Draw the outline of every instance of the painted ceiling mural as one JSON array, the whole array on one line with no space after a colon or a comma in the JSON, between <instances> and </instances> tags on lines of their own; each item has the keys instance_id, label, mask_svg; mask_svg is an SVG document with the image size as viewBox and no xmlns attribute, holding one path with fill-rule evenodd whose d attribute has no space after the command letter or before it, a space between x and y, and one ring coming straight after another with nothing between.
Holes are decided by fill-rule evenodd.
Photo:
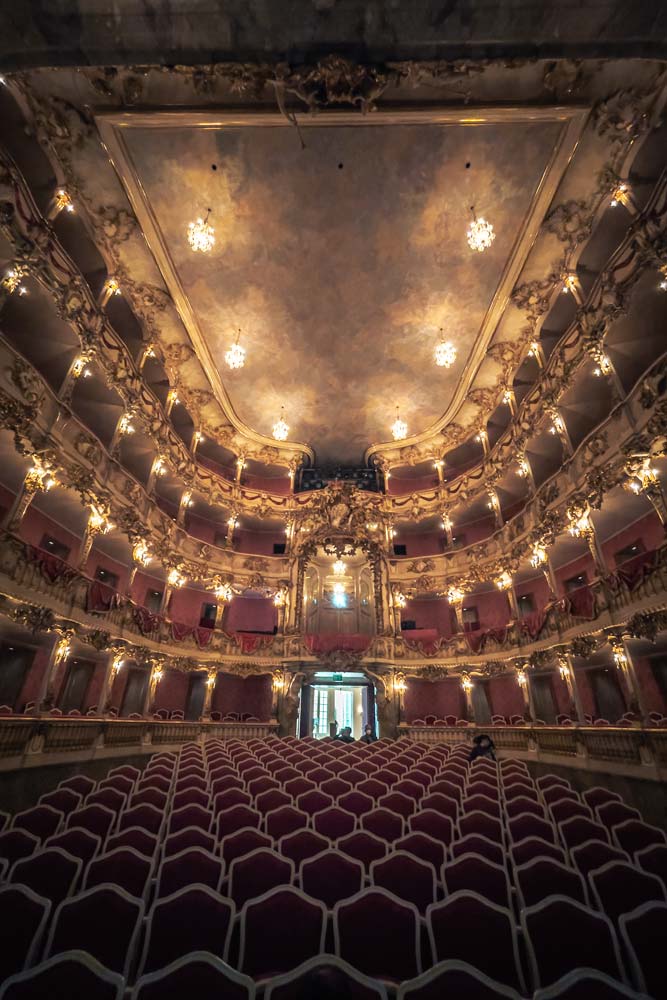
<instances>
[{"instance_id":1,"label":"painted ceiling mural","mask_svg":"<svg viewBox=\"0 0 667 1000\"><path fill-rule=\"evenodd\" d=\"M306 441L315 449L318 462L360 462L369 444L388 440L397 404L411 434L421 432L443 414L467 365L481 325L563 125L554 121L476 125L318 125L303 129L304 149L296 129L286 126L132 128L126 135L127 147L175 269L236 412L247 425L268 436L283 404L292 439ZM187 224L211 207L216 246L208 256L191 252L186 239ZM493 223L497 239L483 255L470 251L465 238L472 204ZM452 369L437 368L432 356L442 328L459 352ZM244 369L230 373L223 359L239 328L247 356Z\"/></svg>"}]
</instances>

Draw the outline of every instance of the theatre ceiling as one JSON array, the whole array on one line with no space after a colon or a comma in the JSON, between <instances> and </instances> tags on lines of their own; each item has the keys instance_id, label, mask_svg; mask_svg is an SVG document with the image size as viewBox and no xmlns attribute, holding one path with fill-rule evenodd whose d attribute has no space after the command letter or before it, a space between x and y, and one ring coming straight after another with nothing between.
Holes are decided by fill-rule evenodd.
<instances>
[{"instance_id":1,"label":"theatre ceiling","mask_svg":"<svg viewBox=\"0 0 667 1000\"><path fill-rule=\"evenodd\" d=\"M175 69L31 71L20 76L21 91L81 211L92 239L139 322L142 339L154 345L194 422L221 444L269 462L297 457L321 464L358 464L365 459L435 460L473 432L506 397L546 314L603 211L624 166L631 137L615 124L617 117L638 133L653 127L663 102L659 63L632 64L632 98L623 95L629 66L612 63L585 70L537 62L458 68L451 64L386 75L362 70L352 86L346 73L320 71L319 90L285 86L266 72ZM189 224L202 216L215 229L215 243L208 253L194 252L187 239ZM482 253L470 248L466 234L472 219L482 216L493 225L494 241ZM456 357L449 367L436 365L433 352L442 339L454 345ZM246 353L243 368L229 369L224 357L237 338ZM275 441L271 431L282 410L290 429L286 441ZM408 426L404 441L391 439L397 411Z\"/></svg>"}]
</instances>

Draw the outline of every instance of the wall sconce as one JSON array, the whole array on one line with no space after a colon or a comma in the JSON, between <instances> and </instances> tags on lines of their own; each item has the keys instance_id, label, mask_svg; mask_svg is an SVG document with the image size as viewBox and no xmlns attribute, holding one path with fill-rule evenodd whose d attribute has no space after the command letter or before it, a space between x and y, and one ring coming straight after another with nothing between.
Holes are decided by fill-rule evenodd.
<instances>
[{"instance_id":1,"label":"wall sconce","mask_svg":"<svg viewBox=\"0 0 667 1000\"><path fill-rule=\"evenodd\" d=\"M629 200L629 186L625 183L621 183L613 190L610 202L610 207L616 207L620 204L626 205Z\"/></svg>"},{"instance_id":2,"label":"wall sconce","mask_svg":"<svg viewBox=\"0 0 667 1000\"><path fill-rule=\"evenodd\" d=\"M454 604L461 603L465 596L465 592L457 587L453 586L449 588L447 594L447 598L450 604Z\"/></svg>"},{"instance_id":3,"label":"wall sconce","mask_svg":"<svg viewBox=\"0 0 667 1000\"><path fill-rule=\"evenodd\" d=\"M145 567L149 565L152 560L151 556L149 553L147 545L143 539L134 544L132 553L133 561Z\"/></svg>"},{"instance_id":4,"label":"wall sconce","mask_svg":"<svg viewBox=\"0 0 667 1000\"><path fill-rule=\"evenodd\" d=\"M564 294L573 293L577 287L578 279L576 274L572 273L566 275L563 281L562 291Z\"/></svg>"},{"instance_id":5,"label":"wall sconce","mask_svg":"<svg viewBox=\"0 0 667 1000\"><path fill-rule=\"evenodd\" d=\"M171 588L181 588L186 582L186 577L181 574L178 568L174 568L169 571L167 578L167 582Z\"/></svg>"},{"instance_id":6,"label":"wall sconce","mask_svg":"<svg viewBox=\"0 0 667 1000\"><path fill-rule=\"evenodd\" d=\"M272 688L275 693L279 693L283 691L285 684L284 673L280 670L275 670L272 675Z\"/></svg>"},{"instance_id":7,"label":"wall sconce","mask_svg":"<svg viewBox=\"0 0 667 1000\"><path fill-rule=\"evenodd\" d=\"M547 562L547 551L542 542L536 542L533 547L532 554L529 561L534 569Z\"/></svg>"},{"instance_id":8,"label":"wall sconce","mask_svg":"<svg viewBox=\"0 0 667 1000\"><path fill-rule=\"evenodd\" d=\"M284 607L286 603L287 599L287 589L284 587L275 592L273 599L273 602L276 607Z\"/></svg>"},{"instance_id":9,"label":"wall sconce","mask_svg":"<svg viewBox=\"0 0 667 1000\"><path fill-rule=\"evenodd\" d=\"M78 378L82 376L85 378L92 377L92 372L86 367L90 359L86 355L81 355L76 358L72 364L71 371L73 377Z\"/></svg>"},{"instance_id":10,"label":"wall sconce","mask_svg":"<svg viewBox=\"0 0 667 1000\"><path fill-rule=\"evenodd\" d=\"M67 192L63 189L59 189L56 193L55 198L55 206L58 212L64 210L70 213L74 213L74 206L71 198Z\"/></svg>"},{"instance_id":11,"label":"wall sconce","mask_svg":"<svg viewBox=\"0 0 667 1000\"><path fill-rule=\"evenodd\" d=\"M406 608L407 600L406 595L399 591L394 593L393 598L395 607L402 609Z\"/></svg>"},{"instance_id":12,"label":"wall sconce","mask_svg":"<svg viewBox=\"0 0 667 1000\"><path fill-rule=\"evenodd\" d=\"M605 376L611 373L612 367L610 359L604 354L599 354L597 360L597 364L592 373L597 377Z\"/></svg>"},{"instance_id":13,"label":"wall sconce","mask_svg":"<svg viewBox=\"0 0 667 1000\"><path fill-rule=\"evenodd\" d=\"M658 469L651 467L651 460L649 455L643 459L642 465L630 480L628 480L628 487L637 494L648 489L657 484L659 475Z\"/></svg>"},{"instance_id":14,"label":"wall sconce","mask_svg":"<svg viewBox=\"0 0 667 1000\"><path fill-rule=\"evenodd\" d=\"M123 435L129 435L135 433L135 428L132 422L132 414L128 413L123 415L120 419L118 427L119 433Z\"/></svg>"},{"instance_id":15,"label":"wall sconce","mask_svg":"<svg viewBox=\"0 0 667 1000\"><path fill-rule=\"evenodd\" d=\"M593 526L590 517L590 513L587 509L582 515L575 512L567 512L570 519L569 533L575 537L586 537L593 534Z\"/></svg>"},{"instance_id":16,"label":"wall sconce","mask_svg":"<svg viewBox=\"0 0 667 1000\"><path fill-rule=\"evenodd\" d=\"M156 684L160 682L163 676L163 670L159 667L154 667L152 673L152 679L154 682Z\"/></svg>"},{"instance_id":17,"label":"wall sconce","mask_svg":"<svg viewBox=\"0 0 667 1000\"><path fill-rule=\"evenodd\" d=\"M26 295L28 290L21 282L27 273L23 268L17 266L8 270L2 282L2 286L11 294L17 291L20 296Z\"/></svg>"},{"instance_id":18,"label":"wall sconce","mask_svg":"<svg viewBox=\"0 0 667 1000\"><path fill-rule=\"evenodd\" d=\"M446 531L452 531L453 525L450 517L445 513L442 518L441 524L442 528Z\"/></svg>"},{"instance_id":19,"label":"wall sconce","mask_svg":"<svg viewBox=\"0 0 667 1000\"><path fill-rule=\"evenodd\" d=\"M393 688L395 693L399 695L403 695L407 689L407 684L405 678L403 674L398 674L394 677L393 684Z\"/></svg>"},{"instance_id":20,"label":"wall sconce","mask_svg":"<svg viewBox=\"0 0 667 1000\"><path fill-rule=\"evenodd\" d=\"M220 583L213 589L216 596L221 603L230 603L234 595L232 587L229 583Z\"/></svg>"},{"instance_id":21,"label":"wall sconce","mask_svg":"<svg viewBox=\"0 0 667 1000\"><path fill-rule=\"evenodd\" d=\"M172 406L178 405L180 402L177 391L177 390L173 388L168 391L167 398L167 403Z\"/></svg>"},{"instance_id":22,"label":"wall sconce","mask_svg":"<svg viewBox=\"0 0 667 1000\"><path fill-rule=\"evenodd\" d=\"M467 693L471 691L473 687L473 683L468 673L463 673L461 680L461 686L463 690Z\"/></svg>"},{"instance_id":23,"label":"wall sconce","mask_svg":"<svg viewBox=\"0 0 667 1000\"><path fill-rule=\"evenodd\" d=\"M56 664L59 664L67 659L71 651L71 646L69 638L67 636L63 636L58 642L55 647L54 656Z\"/></svg>"},{"instance_id":24,"label":"wall sconce","mask_svg":"<svg viewBox=\"0 0 667 1000\"><path fill-rule=\"evenodd\" d=\"M88 528L91 534L105 534L112 530L114 526L107 518L105 514L97 507L91 506L88 523Z\"/></svg>"},{"instance_id":25,"label":"wall sconce","mask_svg":"<svg viewBox=\"0 0 667 1000\"><path fill-rule=\"evenodd\" d=\"M207 687L211 688L215 683L217 675L216 671L210 671L207 677L206 683Z\"/></svg>"},{"instance_id":26,"label":"wall sconce","mask_svg":"<svg viewBox=\"0 0 667 1000\"><path fill-rule=\"evenodd\" d=\"M525 670L522 668L517 671L517 681L521 687L525 687L528 683L528 679Z\"/></svg>"},{"instance_id":27,"label":"wall sconce","mask_svg":"<svg viewBox=\"0 0 667 1000\"><path fill-rule=\"evenodd\" d=\"M36 454L33 458L33 465L27 473L25 477L25 487L28 492L47 492L54 486L58 484L54 473L51 467L48 463L43 462Z\"/></svg>"},{"instance_id":28,"label":"wall sconce","mask_svg":"<svg viewBox=\"0 0 667 1000\"><path fill-rule=\"evenodd\" d=\"M512 578L508 571L504 571L495 581L496 587L501 590L509 590L512 585Z\"/></svg>"},{"instance_id":29,"label":"wall sconce","mask_svg":"<svg viewBox=\"0 0 667 1000\"><path fill-rule=\"evenodd\" d=\"M567 661L563 658L559 658L559 672L560 676L564 681L568 681L570 678L570 669Z\"/></svg>"}]
</instances>

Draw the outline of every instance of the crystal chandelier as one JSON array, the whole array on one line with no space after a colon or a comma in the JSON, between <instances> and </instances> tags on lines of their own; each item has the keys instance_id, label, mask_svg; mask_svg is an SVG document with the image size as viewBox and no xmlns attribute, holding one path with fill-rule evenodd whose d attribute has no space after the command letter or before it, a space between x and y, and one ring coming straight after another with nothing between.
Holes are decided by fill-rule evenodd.
<instances>
[{"instance_id":1,"label":"crystal chandelier","mask_svg":"<svg viewBox=\"0 0 667 1000\"><path fill-rule=\"evenodd\" d=\"M284 407L281 407L281 415L277 422L273 425L272 432L274 439L281 441L286 441L289 433L289 426L284 419Z\"/></svg>"},{"instance_id":2,"label":"crystal chandelier","mask_svg":"<svg viewBox=\"0 0 667 1000\"><path fill-rule=\"evenodd\" d=\"M208 225L208 220L210 213L210 208L204 218L198 218L195 222L191 222L188 226L187 235L188 242L193 252L199 252L206 253L210 252L215 244L215 232L212 226Z\"/></svg>"},{"instance_id":3,"label":"crystal chandelier","mask_svg":"<svg viewBox=\"0 0 667 1000\"><path fill-rule=\"evenodd\" d=\"M334 562L332 567L334 575L341 576L345 574L346 570L346 565L344 561L339 559Z\"/></svg>"},{"instance_id":4,"label":"crystal chandelier","mask_svg":"<svg viewBox=\"0 0 667 1000\"><path fill-rule=\"evenodd\" d=\"M451 342L442 340L436 347L434 353L434 359L437 366L441 367L450 368L455 362L457 354L456 348Z\"/></svg>"},{"instance_id":5,"label":"crystal chandelier","mask_svg":"<svg viewBox=\"0 0 667 1000\"><path fill-rule=\"evenodd\" d=\"M225 361L229 368L235 370L243 368L245 363L246 351L239 343L240 329L237 334L235 342L225 354Z\"/></svg>"},{"instance_id":6,"label":"crystal chandelier","mask_svg":"<svg viewBox=\"0 0 667 1000\"><path fill-rule=\"evenodd\" d=\"M391 425L391 430L394 440L402 440L407 437L408 429L407 423L400 419L399 410L398 405L396 408L396 421Z\"/></svg>"},{"instance_id":7,"label":"crystal chandelier","mask_svg":"<svg viewBox=\"0 0 667 1000\"><path fill-rule=\"evenodd\" d=\"M466 234L468 244L471 250L476 251L481 253L490 247L495 237L493 226L482 217L477 217L475 214L474 206L470 206L473 217Z\"/></svg>"}]
</instances>

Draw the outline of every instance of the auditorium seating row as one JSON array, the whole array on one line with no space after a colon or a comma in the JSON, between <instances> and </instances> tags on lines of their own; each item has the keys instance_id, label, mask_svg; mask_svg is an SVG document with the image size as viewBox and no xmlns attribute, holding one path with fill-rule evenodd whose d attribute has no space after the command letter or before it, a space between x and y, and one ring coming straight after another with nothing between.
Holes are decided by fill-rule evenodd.
<instances>
[{"instance_id":1,"label":"auditorium seating row","mask_svg":"<svg viewBox=\"0 0 667 1000\"><path fill-rule=\"evenodd\" d=\"M114 768L97 784L83 775L68 779L32 808L2 820L6 828L0 834L0 920L11 938L0 962L7 997L27 997L25 977L48 975L97 976L110 992L132 986L136 997L176 996L186 974L202 978L202 996L221 995L220 976L244 998L286 973L324 997L330 983L347 982L348 996L377 996L436 997L451 986L462 996L575 996L571 971L589 967L602 977L583 997L657 995L663 968L651 960L651 947L667 933L667 838L612 792L598 786L579 795L565 779L550 774L535 781L521 760L467 762L469 748L382 740L370 745L275 738L245 742L215 740L152 756L144 772L128 765ZM296 973L298 965L330 952L323 966ZM298 996L301 987L291 979L276 996Z\"/></svg>"}]
</instances>

